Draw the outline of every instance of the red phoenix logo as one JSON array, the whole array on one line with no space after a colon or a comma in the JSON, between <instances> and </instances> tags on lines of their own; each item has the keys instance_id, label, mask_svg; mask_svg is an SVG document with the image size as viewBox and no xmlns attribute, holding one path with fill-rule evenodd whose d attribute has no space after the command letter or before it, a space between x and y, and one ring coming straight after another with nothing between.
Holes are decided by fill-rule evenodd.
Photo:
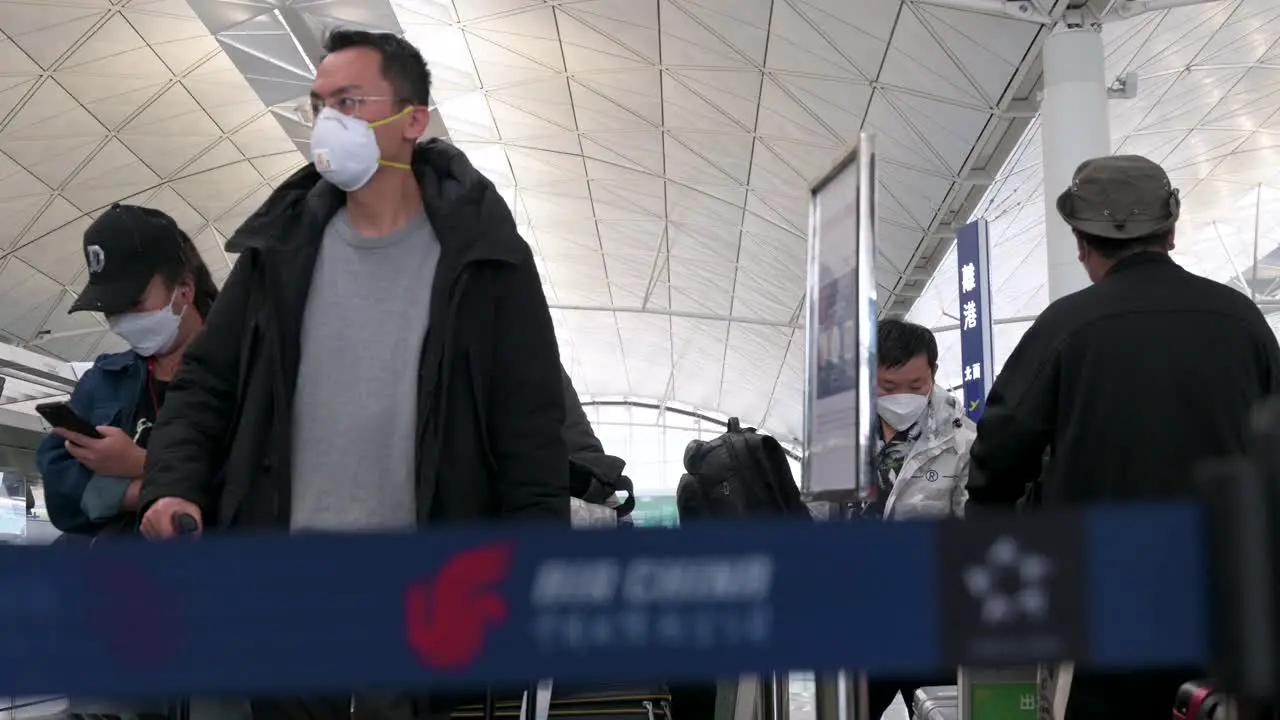
<instances>
[{"instance_id":1,"label":"red phoenix logo","mask_svg":"<svg viewBox=\"0 0 1280 720\"><path fill-rule=\"evenodd\" d=\"M407 642L423 664L434 669L455 669L468 666L481 656L489 627L501 625L508 616L508 602L495 587L509 575L513 551L510 544L496 544L469 549L452 556L432 578L411 584L407 591L405 602Z\"/></svg>"}]
</instances>

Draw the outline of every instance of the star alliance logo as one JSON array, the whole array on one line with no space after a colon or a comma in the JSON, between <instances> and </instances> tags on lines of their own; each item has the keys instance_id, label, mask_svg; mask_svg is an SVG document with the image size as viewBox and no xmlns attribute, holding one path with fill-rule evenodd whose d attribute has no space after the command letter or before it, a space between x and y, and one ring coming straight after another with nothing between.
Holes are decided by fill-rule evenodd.
<instances>
[{"instance_id":1,"label":"star alliance logo","mask_svg":"<svg viewBox=\"0 0 1280 720\"><path fill-rule=\"evenodd\" d=\"M1049 611L1049 596L1046 585L1054 569L1051 561L1042 554L1021 548L1012 536L1002 535L991 544L982 563L966 568L963 574L964 584L970 596L979 604L982 624L990 626L1002 626L1015 622L1020 618L1033 622L1042 622L1047 619Z\"/></svg>"},{"instance_id":2,"label":"star alliance logo","mask_svg":"<svg viewBox=\"0 0 1280 720\"><path fill-rule=\"evenodd\" d=\"M1081 513L1044 511L1033 514L993 515L979 523L958 521L943 524L937 538L937 583L941 597L960 599L938 604L945 664L997 667L1027 665L1089 655L1087 623L1088 588L1085 533Z\"/></svg>"}]
</instances>

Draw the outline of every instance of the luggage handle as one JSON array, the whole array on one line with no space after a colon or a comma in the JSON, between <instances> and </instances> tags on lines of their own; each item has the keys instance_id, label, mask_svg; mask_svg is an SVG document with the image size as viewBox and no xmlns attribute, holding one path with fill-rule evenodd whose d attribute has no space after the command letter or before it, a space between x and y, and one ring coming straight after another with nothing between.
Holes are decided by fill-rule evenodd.
<instances>
[{"instance_id":1,"label":"luggage handle","mask_svg":"<svg viewBox=\"0 0 1280 720\"><path fill-rule=\"evenodd\" d=\"M180 537L194 536L199 530L199 524L195 517L188 513L182 513L173 517L172 521L175 534ZM185 698L175 702L167 711L170 720L190 720L190 701Z\"/></svg>"},{"instance_id":2,"label":"luggage handle","mask_svg":"<svg viewBox=\"0 0 1280 720\"><path fill-rule=\"evenodd\" d=\"M199 524L195 517L188 513L182 513L173 517L173 526L175 533L179 536L191 536L196 534L199 529Z\"/></svg>"},{"instance_id":3,"label":"luggage handle","mask_svg":"<svg viewBox=\"0 0 1280 720\"><path fill-rule=\"evenodd\" d=\"M522 694L518 716L519 720L549 720L550 716L554 683L552 679L543 679L531 684ZM645 711L645 720L657 720L659 709L664 720L671 720L672 714L669 700L649 698L642 701L641 705ZM483 720L495 720L497 703L494 691L490 687L485 693L483 712Z\"/></svg>"},{"instance_id":4,"label":"luggage handle","mask_svg":"<svg viewBox=\"0 0 1280 720\"><path fill-rule=\"evenodd\" d=\"M522 699L520 716L521 720L548 720L550 712L551 697L553 686L553 679L543 679L531 684L525 691ZM490 720L488 701L486 707L486 720Z\"/></svg>"}]
</instances>

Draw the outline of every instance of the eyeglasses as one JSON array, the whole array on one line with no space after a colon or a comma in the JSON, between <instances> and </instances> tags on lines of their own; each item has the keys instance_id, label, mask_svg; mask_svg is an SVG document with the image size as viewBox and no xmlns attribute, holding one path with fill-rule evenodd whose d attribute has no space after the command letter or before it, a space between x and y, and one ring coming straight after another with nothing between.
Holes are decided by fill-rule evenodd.
<instances>
[{"instance_id":1,"label":"eyeglasses","mask_svg":"<svg viewBox=\"0 0 1280 720\"><path fill-rule=\"evenodd\" d=\"M324 108L329 107L346 116L353 116L358 113L363 103L370 101L387 101L396 102L396 98L388 96L341 96L327 102L316 97L298 104L297 113L300 121L307 125L313 125L316 118Z\"/></svg>"}]
</instances>

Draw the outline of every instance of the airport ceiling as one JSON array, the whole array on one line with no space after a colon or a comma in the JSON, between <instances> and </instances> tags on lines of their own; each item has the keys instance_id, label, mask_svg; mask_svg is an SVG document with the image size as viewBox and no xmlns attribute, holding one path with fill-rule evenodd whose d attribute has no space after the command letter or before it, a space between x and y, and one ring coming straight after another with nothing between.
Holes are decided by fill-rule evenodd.
<instances>
[{"instance_id":1,"label":"airport ceiling","mask_svg":"<svg viewBox=\"0 0 1280 720\"><path fill-rule=\"evenodd\" d=\"M297 117L327 27L351 25L402 32L423 50L434 72L434 131L449 136L502 189L537 257L567 365L584 395L668 401L741 418L790 439L801 435L802 328L808 184L846 152L863 130L878 134L882 185L878 285L885 311L945 323L955 295L948 233L980 207L992 217L998 316L1035 312L1044 302L1038 139L1030 134L1044 25L908 0L189 0L0 0L0 340L78 361L121 346L97 318L64 312L84 278L79 236L95 215L115 201L143 202L168 211L190 232L219 279L235 259L223 251L224 239L280 180L303 163L308 130ZM1142 74L1139 99L1112 103L1116 142L1179 167L1193 215L1217 222L1224 241L1196 238L1187 250L1203 271L1263 284L1238 251L1246 243L1242 203L1251 192L1267 202L1277 165L1262 145L1279 131L1275 0L1229 0L1154 14L1107 28L1112 69ZM1060 13L1067 0L1031 0L1046 13Z\"/></svg>"},{"instance_id":2,"label":"airport ceiling","mask_svg":"<svg viewBox=\"0 0 1280 720\"><path fill-rule=\"evenodd\" d=\"M1139 77L1137 98L1110 102L1114 151L1144 155L1165 165L1184 202L1177 232L1175 258L1190 270L1229 284L1254 297L1268 315L1274 328L1280 328L1280 4L1272 0L1229 0L1144 15L1104 26L1108 78L1134 71ZM1040 128L1036 120L1012 153L977 213L990 221L993 316L1015 321L995 327L995 367L1002 364L1034 317L1047 305ZM928 288L915 304L908 318L933 327L955 327L957 289L955 256L948 252ZM947 385L960 384L959 332L939 333L940 376Z\"/></svg>"}]
</instances>

